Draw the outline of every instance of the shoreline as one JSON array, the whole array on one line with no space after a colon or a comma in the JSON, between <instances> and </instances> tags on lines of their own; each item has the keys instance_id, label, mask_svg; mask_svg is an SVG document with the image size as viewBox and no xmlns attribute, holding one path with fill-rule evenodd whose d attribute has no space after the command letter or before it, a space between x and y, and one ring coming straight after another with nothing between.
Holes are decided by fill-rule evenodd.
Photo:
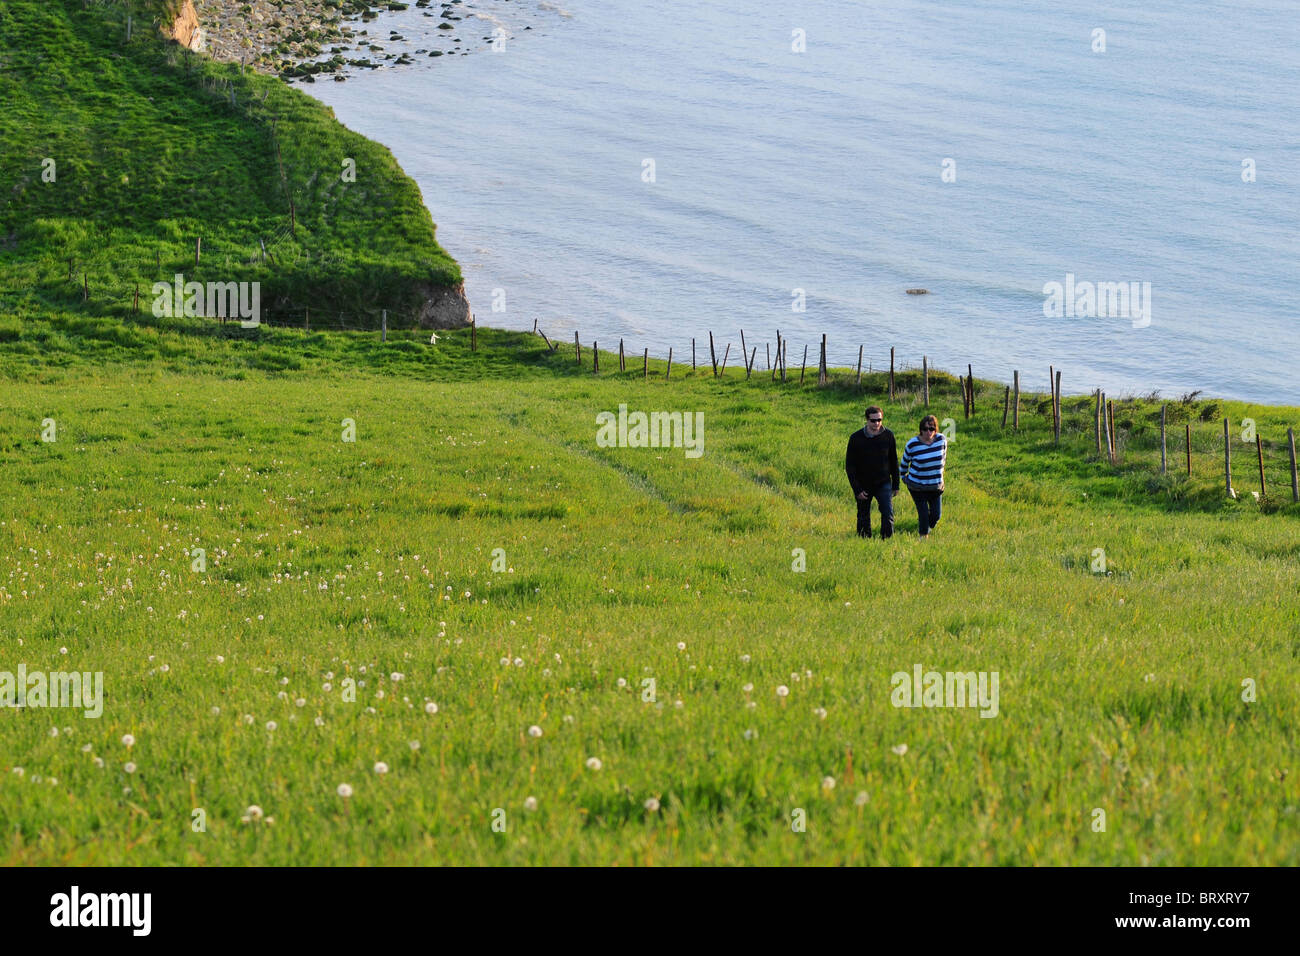
<instances>
[{"instance_id":1,"label":"shoreline","mask_svg":"<svg viewBox=\"0 0 1300 956\"><path fill-rule=\"evenodd\" d=\"M291 82L315 82L317 76L327 75L342 83L352 71L414 64L414 56L468 55L468 41L462 28L478 16L463 0L419 0L372 5L361 0L340 0L339 8L323 0L283 0L279 6L271 0L197 0L197 22L201 32L201 46L191 48L220 62L237 64ZM438 38L447 49L389 52L387 44L405 42L405 37L390 28L385 36L389 14L419 9L423 17L438 21ZM372 37L372 27L380 27Z\"/></svg>"}]
</instances>

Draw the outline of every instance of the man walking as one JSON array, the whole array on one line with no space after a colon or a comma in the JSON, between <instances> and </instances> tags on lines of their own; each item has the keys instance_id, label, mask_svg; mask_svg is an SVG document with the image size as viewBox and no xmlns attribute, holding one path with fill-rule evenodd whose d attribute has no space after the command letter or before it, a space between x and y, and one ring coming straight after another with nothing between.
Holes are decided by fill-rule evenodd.
<instances>
[{"instance_id":1,"label":"man walking","mask_svg":"<svg viewBox=\"0 0 1300 956\"><path fill-rule=\"evenodd\" d=\"M875 405L866 408L866 423L864 429L854 432L848 441L845 470L857 502L857 532L860 537L870 537L870 511L872 498L876 501L880 513L882 538L890 538L893 532L893 515L892 498L899 490L900 476L895 437L891 431L883 426L883 411Z\"/></svg>"}]
</instances>

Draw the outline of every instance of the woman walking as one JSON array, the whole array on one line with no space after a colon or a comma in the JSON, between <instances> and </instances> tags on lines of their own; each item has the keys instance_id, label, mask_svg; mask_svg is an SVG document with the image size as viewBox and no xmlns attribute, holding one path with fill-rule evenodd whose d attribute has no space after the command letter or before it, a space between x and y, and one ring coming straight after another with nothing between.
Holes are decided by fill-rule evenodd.
<instances>
[{"instance_id":1,"label":"woman walking","mask_svg":"<svg viewBox=\"0 0 1300 956\"><path fill-rule=\"evenodd\" d=\"M919 434L906 443L900 467L902 482L907 486L917 508L920 536L924 539L940 519L942 493L944 489L944 470L946 462L946 439L937 429L937 418L933 415L927 415L919 422Z\"/></svg>"}]
</instances>

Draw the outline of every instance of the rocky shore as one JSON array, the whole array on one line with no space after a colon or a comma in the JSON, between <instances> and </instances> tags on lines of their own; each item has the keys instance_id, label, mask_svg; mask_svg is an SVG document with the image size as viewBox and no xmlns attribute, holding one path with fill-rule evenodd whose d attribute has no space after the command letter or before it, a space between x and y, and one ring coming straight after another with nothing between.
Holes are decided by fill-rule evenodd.
<instances>
[{"instance_id":1,"label":"rocky shore","mask_svg":"<svg viewBox=\"0 0 1300 956\"><path fill-rule=\"evenodd\" d=\"M402 38L395 34L370 36L366 24L378 19L384 11L400 11L415 7L424 9L425 16L440 19L439 28L451 39L464 16L458 9L463 0L416 0L412 3L395 2L372 5L361 0L193 0L200 29L196 37L189 25L191 7L188 2L172 34L179 41L220 61L241 63L260 72L311 81L319 74L332 74L340 81L348 68L374 68L389 62L398 66L411 61L409 55L385 52L383 42Z\"/></svg>"}]
</instances>

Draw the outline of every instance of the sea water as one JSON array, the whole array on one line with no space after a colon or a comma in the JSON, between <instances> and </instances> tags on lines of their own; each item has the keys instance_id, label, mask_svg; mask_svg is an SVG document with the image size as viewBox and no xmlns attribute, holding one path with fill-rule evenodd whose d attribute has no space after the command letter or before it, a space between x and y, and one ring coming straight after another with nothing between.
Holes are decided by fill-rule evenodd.
<instances>
[{"instance_id":1,"label":"sea water","mask_svg":"<svg viewBox=\"0 0 1300 956\"><path fill-rule=\"evenodd\" d=\"M387 145L421 188L443 245L461 264L478 322L580 340L689 361L692 336L705 363L709 330L737 368L742 328L761 369L779 328L796 368L806 344L814 367L823 333L834 365L880 369L896 346L899 365L931 364L1006 381L1019 368L1024 389L1046 391L1049 363L1063 369L1063 390L1178 396L1190 392L1300 405L1300 17L1289 0L1226 4L1160 0L1136 4L887 0L636 2L630 0L479 0L456 7L465 56L443 56L305 86L350 127ZM436 5L383 15L366 26L375 38L396 29L406 41L380 44L389 52L450 48ZM1111 295L1045 308L1069 277L1070 287L1147 288L1145 322Z\"/></svg>"}]
</instances>

